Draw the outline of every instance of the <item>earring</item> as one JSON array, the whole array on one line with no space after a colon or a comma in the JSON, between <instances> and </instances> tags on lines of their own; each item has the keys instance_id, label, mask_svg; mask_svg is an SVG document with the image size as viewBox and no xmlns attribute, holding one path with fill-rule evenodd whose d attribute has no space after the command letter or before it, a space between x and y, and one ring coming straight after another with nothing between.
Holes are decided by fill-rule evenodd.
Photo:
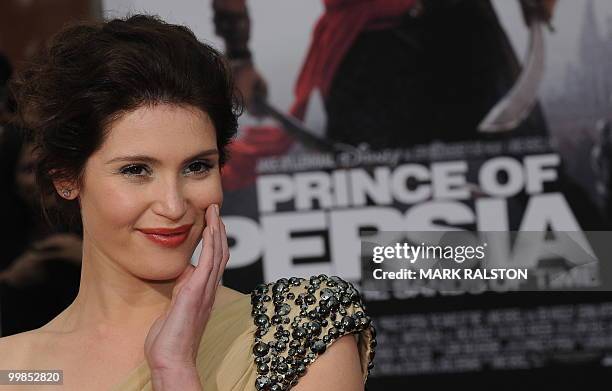
<instances>
[{"instance_id":1,"label":"earring","mask_svg":"<svg viewBox=\"0 0 612 391\"><path fill-rule=\"evenodd\" d=\"M67 198L68 197L71 195L72 190L70 189L63 189L62 191L62 195Z\"/></svg>"}]
</instances>

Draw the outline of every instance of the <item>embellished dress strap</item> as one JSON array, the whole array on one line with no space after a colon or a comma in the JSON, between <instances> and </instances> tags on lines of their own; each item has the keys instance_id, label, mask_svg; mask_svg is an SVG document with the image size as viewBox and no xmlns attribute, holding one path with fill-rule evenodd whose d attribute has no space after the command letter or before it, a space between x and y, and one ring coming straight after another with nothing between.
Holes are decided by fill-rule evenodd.
<instances>
[{"instance_id":1,"label":"embellished dress strap","mask_svg":"<svg viewBox=\"0 0 612 391\"><path fill-rule=\"evenodd\" d=\"M300 277L282 278L274 282L258 285L251 293L252 315L253 321L257 327L252 355L257 368L256 390L288 390L297 384L300 377L306 373L308 366L336 340L347 334L355 335L359 352L364 383L373 367L374 349L376 345L375 330L368 315L359 293L352 284L336 276L328 276L322 274L305 279Z\"/></svg>"}]
</instances>

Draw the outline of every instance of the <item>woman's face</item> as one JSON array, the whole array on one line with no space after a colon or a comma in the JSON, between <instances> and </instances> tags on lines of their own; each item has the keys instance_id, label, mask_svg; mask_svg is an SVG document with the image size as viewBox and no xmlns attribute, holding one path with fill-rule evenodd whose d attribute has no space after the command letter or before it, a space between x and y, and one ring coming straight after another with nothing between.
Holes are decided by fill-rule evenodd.
<instances>
[{"instance_id":1,"label":"woman's face","mask_svg":"<svg viewBox=\"0 0 612 391\"><path fill-rule=\"evenodd\" d=\"M88 159L85 169L82 188L78 189L84 230L85 254L102 256L142 279L161 280L176 278L184 269L201 237L205 222L205 210L210 204L223 202L215 128L207 114L191 106L159 104L154 106L144 106L122 116L111 124L108 135L101 148ZM174 228L187 226L183 235L173 237L157 234L146 234L143 230Z\"/></svg>"}]
</instances>

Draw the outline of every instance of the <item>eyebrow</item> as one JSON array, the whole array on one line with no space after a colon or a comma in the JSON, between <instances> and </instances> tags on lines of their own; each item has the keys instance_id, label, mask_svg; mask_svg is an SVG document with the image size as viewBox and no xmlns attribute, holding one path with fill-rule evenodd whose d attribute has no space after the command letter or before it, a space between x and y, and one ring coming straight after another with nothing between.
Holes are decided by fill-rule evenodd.
<instances>
[{"instance_id":1,"label":"eyebrow","mask_svg":"<svg viewBox=\"0 0 612 391\"><path fill-rule=\"evenodd\" d=\"M150 164L158 164L161 162L157 159L146 155L128 155L114 158L106 162L106 164L110 164L118 162L131 162L135 161L144 162ZM200 158L204 158L208 157L212 155L218 155L219 153L217 149L209 149L197 153L183 160L182 165L190 161Z\"/></svg>"}]
</instances>

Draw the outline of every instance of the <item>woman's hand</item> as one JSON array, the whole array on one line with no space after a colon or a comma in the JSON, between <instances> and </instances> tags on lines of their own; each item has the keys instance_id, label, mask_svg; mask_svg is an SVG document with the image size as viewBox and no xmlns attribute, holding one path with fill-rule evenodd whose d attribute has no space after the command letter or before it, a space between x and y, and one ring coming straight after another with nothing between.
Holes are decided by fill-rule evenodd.
<instances>
[{"instance_id":1,"label":"woman's hand","mask_svg":"<svg viewBox=\"0 0 612 391\"><path fill-rule=\"evenodd\" d=\"M210 315L215 298L215 294L229 257L229 252L224 224L220 221L218 205L214 204L208 207L205 214L206 226L203 232L203 247L197 268L189 264L177 280L169 307L152 325L145 341L145 355L151 369L153 388L158 391L166 388L168 383L175 389L187 389L200 390L196 366L196 358L201 338ZM176 388L179 383L187 388Z\"/></svg>"}]
</instances>

